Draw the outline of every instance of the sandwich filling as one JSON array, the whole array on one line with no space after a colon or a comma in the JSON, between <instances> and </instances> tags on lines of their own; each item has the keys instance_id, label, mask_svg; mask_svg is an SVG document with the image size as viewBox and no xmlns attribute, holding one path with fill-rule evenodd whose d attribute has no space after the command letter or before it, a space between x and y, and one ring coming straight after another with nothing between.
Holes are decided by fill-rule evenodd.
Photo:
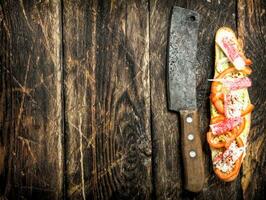
<instances>
[{"instance_id":1,"label":"sandwich filling","mask_svg":"<svg viewBox=\"0 0 266 200\"><path fill-rule=\"evenodd\" d=\"M220 170L224 173L228 173L232 171L234 169L235 163L245 151L245 148L243 147L238 147L235 141L233 142L232 142L228 149L227 149L223 152L220 151L215 157L213 161L214 167L219 169Z\"/></svg>"}]
</instances>

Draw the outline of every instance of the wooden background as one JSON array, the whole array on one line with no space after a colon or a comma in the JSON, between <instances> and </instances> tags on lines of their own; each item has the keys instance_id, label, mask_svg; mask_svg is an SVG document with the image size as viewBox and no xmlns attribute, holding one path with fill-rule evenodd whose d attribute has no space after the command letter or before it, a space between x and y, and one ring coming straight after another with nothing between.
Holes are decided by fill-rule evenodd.
<instances>
[{"instance_id":1,"label":"wooden background","mask_svg":"<svg viewBox=\"0 0 266 200\"><path fill-rule=\"evenodd\" d=\"M266 119L266 77L266 0L168 0L111 0L88 1L74 0L0 0L0 169L0 199L220 199L262 199L266 192L266 133L265 129ZM210 83L206 80L212 77L214 61L214 34L219 27L225 25L233 28L243 40L247 56L254 61L253 86L250 90L251 100L256 107L252 117L252 127L249 137L249 145L240 175L234 182L226 183L219 181L213 173L209 149L204 137L209 125L209 97ZM197 75L197 97L201 123L200 123L204 148L206 177L203 191L195 194L184 191L182 180L182 164L180 158L180 139L178 114L167 111L166 94L166 53L170 14L173 4L195 10L202 16L199 34L197 61L195 68Z\"/></svg>"}]
</instances>

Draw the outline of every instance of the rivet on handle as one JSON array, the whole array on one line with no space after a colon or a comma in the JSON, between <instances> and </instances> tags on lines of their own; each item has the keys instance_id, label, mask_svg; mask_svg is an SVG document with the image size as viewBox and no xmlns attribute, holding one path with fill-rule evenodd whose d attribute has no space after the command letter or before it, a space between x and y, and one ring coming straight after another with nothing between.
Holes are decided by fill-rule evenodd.
<instances>
[{"instance_id":1,"label":"rivet on handle","mask_svg":"<svg viewBox=\"0 0 266 200\"><path fill-rule=\"evenodd\" d=\"M190 141L194 140L194 136L191 132L190 135L189 133L187 137L188 139Z\"/></svg>"},{"instance_id":2,"label":"rivet on handle","mask_svg":"<svg viewBox=\"0 0 266 200\"><path fill-rule=\"evenodd\" d=\"M192 149L189 153L189 156L192 158L196 157L196 152L193 150Z\"/></svg>"},{"instance_id":3,"label":"rivet on handle","mask_svg":"<svg viewBox=\"0 0 266 200\"><path fill-rule=\"evenodd\" d=\"M186 119L187 124L188 123L192 123L193 120L192 117L188 116Z\"/></svg>"}]
</instances>

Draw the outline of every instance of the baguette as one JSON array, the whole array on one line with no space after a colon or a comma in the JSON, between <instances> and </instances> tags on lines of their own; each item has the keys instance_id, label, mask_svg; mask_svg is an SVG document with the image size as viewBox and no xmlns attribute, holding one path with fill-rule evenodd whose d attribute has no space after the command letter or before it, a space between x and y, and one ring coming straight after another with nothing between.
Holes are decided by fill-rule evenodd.
<instances>
[{"instance_id":1,"label":"baguette","mask_svg":"<svg viewBox=\"0 0 266 200\"><path fill-rule=\"evenodd\" d=\"M247 138L250 130L251 116L251 112L255 106L251 104L247 88L251 86L251 81L248 77L252 72L251 67L247 66L252 64L251 60L247 59L244 54L234 33L230 28L222 27L217 32L215 38L215 67L214 78L211 80L212 82L210 98L210 106L211 116L210 129L206 136L210 147L213 164L213 168L216 175L222 180L226 182L233 181L238 176L242 162L245 156L245 151L247 144Z\"/></svg>"}]
</instances>

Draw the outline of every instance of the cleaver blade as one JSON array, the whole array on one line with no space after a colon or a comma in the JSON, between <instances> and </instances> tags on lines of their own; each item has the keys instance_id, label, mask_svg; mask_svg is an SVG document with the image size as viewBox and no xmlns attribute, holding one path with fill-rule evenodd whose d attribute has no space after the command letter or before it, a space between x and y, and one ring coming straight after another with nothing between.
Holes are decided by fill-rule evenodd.
<instances>
[{"instance_id":1,"label":"cleaver blade","mask_svg":"<svg viewBox=\"0 0 266 200\"><path fill-rule=\"evenodd\" d=\"M182 109L195 108L197 107L196 94L196 78L195 69L196 71L195 61L197 49L197 44L199 21L200 15L194 11L178 7L174 7L172 14L170 30L169 52L168 65L168 87L169 95L168 97L169 109L174 111L178 111Z\"/></svg>"}]
</instances>

